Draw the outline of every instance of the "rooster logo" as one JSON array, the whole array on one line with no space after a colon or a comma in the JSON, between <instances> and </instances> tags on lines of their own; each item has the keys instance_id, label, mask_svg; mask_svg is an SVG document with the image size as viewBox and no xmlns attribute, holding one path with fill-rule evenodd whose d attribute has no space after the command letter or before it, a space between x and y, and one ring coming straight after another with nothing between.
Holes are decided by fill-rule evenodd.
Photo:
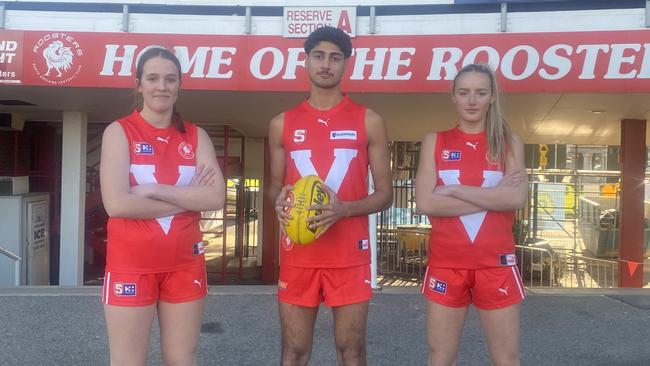
<instances>
[{"instance_id":1,"label":"rooster logo","mask_svg":"<svg viewBox=\"0 0 650 366\"><path fill-rule=\"evenodd\" d=\"M83 50L78 42L72 34L57 32L45 34L35 42L32 51L34 54L33 70L40 79L50 84L57 85L63 85L69 82L78 76L82 70L83 58ZM37 63L39 53L43 57L44 65L39 60Z\"/></svg>"},{"instance_id":2,"label":"rooster logo","mask_svg":"<svg viewBox=\"0 0 650 366\"><path fill-rule=\"evenodd\" d=\"M42 53L48 67L47 72L43 75L48 76L53 68L58 73L55 77L62 77L61 69L62 71L67 72L73 64L73 53L69 47L64 47L63 42L57 40L50 43L48 47L44 49Z\"/></svg>"}]
</instances>

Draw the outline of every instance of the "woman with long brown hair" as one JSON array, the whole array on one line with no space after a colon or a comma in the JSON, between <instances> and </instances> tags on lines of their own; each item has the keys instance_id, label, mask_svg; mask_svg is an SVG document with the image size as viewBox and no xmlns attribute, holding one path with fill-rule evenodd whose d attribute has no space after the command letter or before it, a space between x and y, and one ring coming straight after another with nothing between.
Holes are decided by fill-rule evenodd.
<instances>
[{"instance_id":1,"label":"woman with long brown hair","mask_svg":"<svg viewBox=\"0 0 650 366\"><path fill-rule=\"evenodd\" d=\"M103 204L109 216L106 272L103 291L103 300L109 339L111 365L145 365L148 355L151 327L156 309L159 319L163 363L173 365L194 365L207 287L202 237L199 227L200 211L215 210L223 207L225 191L224 179L217 163L213 144L205 131L191 123L182 120L175 107L181 84L181 68L178 60L168 49L152 47L142 53L137 61L136 90L142 97L142 108L110 124L105 130L102 145L100 176Z\"/></svg>"}]
</instances>

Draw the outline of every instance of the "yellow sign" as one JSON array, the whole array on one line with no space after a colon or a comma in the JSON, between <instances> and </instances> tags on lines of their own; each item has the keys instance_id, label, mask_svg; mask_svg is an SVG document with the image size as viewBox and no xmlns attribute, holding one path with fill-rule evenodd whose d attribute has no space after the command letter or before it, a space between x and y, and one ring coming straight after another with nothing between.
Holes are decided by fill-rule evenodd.
<instances>
[{"instance_id":1,"label":"yellow sign","mask_svg":"<svg viewBox=\"0 0 650 366\"><path fill-rule=\"evenodd\" d=\"M547 154L548 150L548 146L545 144L541 144L539 148L539 154L540 169L546 169L546 167L548 163Z\"/></svg>"}]
</instances>

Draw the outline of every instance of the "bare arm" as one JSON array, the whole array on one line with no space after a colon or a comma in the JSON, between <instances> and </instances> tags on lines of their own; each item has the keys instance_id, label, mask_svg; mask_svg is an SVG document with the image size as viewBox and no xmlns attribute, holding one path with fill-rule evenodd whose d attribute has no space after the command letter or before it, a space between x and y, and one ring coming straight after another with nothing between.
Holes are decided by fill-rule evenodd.
<instances>
[{"instance_id":1,"label":"bare arm","mask_svg":"<svg viewBox=\"0 0 650 366\"><path fill-rule=\"evenodd\" d=\"M102 198L105 209L110 217L141 218L153 218L162 217L185 211L185 209L170 203L156 200L130 193L129 182L129 170L130 162L128 141L121 126L118 122L113 122L104 131L102 143L100 173L100 181Z\"/></svg>"},{"instance_id":2,"label":"bare arm","mask_svg":"<svg viewBox=\"0 0 650 366\"><path fill-rule=\"evenodd\" d=\"M286 165L284 153L284 148L282 142L282 137L284 121L283 114L281 114L271 119L269 127L269 143L271 166L271 180L267 198L273 202L275 202L283 187L285 175L285 169Z\"/></svg>"},{"instance_id":3,"label":"bare arm","mask_svg":"<svg viewBox=\"0 0 650 366\"><path fill-rule=\"evenodd\" d=\"M284 207L287 206L286 198L287 192L291 187L290 185L284 186L285 172L286 167L285 154L282 137L283 136L284 120L283 113L272 119L269 126L269 141L271 172L271 180L268 192L268 198L274 205L278 220L281 224L281 228L286 225L289 215L284 212Z\"/></svg>"},{"instance_id":4,"label":"bare arm","mask_svg":"<svg viewBox=\"0 0 650 366\"><path fill-rule=\"evenodd\" d=\"M485 210L475 205L464 201L451 196L439 194L435 193L437 178L437 173L434 154L436 142L436 134L432 133L425 136L421 144L419 162L415 184L416 211L420 214L432 216L446 217L459 216L479 212Z\"/></svg>"},{"instance_id":5,"label":"bare arm","mask_svg":"<svg viewBox=\"0 0 650 366\"><path fill-rule=\"evenodd\" d=\"M528 182L525 170L523 144L519 136L513 133L512 140L506 164L506 168L505 175L501 182L495 187L478 187L462 185L446 186L444 193L480 207L485 210L498 211L509 211L518 209L524 207L528 194Z\"/></svg>"},{"instance_id":6,"label":"bare arm","mask_svg":"<svg viewBox=\"0 0 650 366\"><path fill-rule=\"evenodd\" d=\"M386 128L382 117L374 111L367 109L366 111L365 124L368 146L367 145L370 168L375 188L374 192L361 200L342 202L346 210L346 216L360 216L378 212L390 207L393 198L392 181L392 175L391 171Z\"/></svg>"},{"instance_id":7,"label":"bare arm","mask_svg":"<svg viewBox=\"0 0 650 366\"><path fill-rule=\"evenodd\" d=\"M176 206L181 207L188 211L202 211L217 210L223 207L225 200L225 185L222 173L216 159L216 154L211 140L207 134L202 128L198 128L198 145L196 151L196 165L198 168L197 175L201 175L202 168L207 173L206 180L203 184L191 184L187 186L179 186L163 184L152 184L147 186L143 195L153 199L170 203Z\"/></svg>"},{"instance_id":8,"label":"bare arm","mask_svg":"<svg viewBox=\"0 0 650 366\"><path fill-rule=\"evenodd\" d=\"M315 227L324 226L319 236L323 234L330 226L343 217L362 216L381 211L392 204L392 178L389 160L387 135L382 116L367 108L365 118L365 127L367 139L367 147L370 169L375 187L374 192L363 199L352 201L340 201L332 190L326 187L330 196L330 203L326 205L313 205L314 209L323 208L323 214L308 219L309 222L314 222Z\"/></svg>"}]
</instances>

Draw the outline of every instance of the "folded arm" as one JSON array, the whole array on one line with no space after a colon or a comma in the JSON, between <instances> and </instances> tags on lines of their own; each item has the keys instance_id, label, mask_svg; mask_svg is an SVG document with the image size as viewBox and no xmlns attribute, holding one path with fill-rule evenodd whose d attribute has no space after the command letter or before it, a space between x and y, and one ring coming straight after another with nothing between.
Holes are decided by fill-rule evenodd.
<instances>
[{"instance_id":1,"label":"folded arm","mask_svg":"<svg viewBox=\"0 0 650 366\"><path fill-rule=\"evenodd\" d=\"M114 122L105 129L103 136L101 153L100 180L102 198L105 209L110 217L140 218L144 219L162 217L185 211L185 209L171 203L157 200L131 193L129 185L129 170L130 162L128 142L120 123Z\"/></svg>"},{"instance_id":2,"label":"folded arm","mask_svg":"<svg viewBox=\"0 0 650 366\"><path fill-rule=\"evenodd\" d=\"M197 170L191 184L186 186L179 186L163 184L150 184L134 187L134 192L149 198L169 203L182 208L188 211L208 211L222 209L225 199L225 185L223 176L216 159L216 156L212 142L206 132L202 129L198 127L198 146L196 150L196 162Z\"/></svg>"},{"instance_id":3,"label":"folded arm","mask_svg":"<svg viewBox=\"0 0 650 366\"><path fill-rule=\"evenodd\" d=\"M474 204L470 203L449 195L440 194L436 192L437 174L434 155L436 143L436 133L426 135L421 144L419 162L415 183L416 212L423 215L445 217L459 216L483 211L484 209Z\"/></svg>"},{"instance_id":4,"label":"folded arm","mask_svg":"<svg viewBox=\"0 0 650 366\"><path fill-rule=\"evenodd\" d=\"M520 209L524 206L528 195L528 181L525 169L523 144L519 136L513 133L512 140L512 145L509 149L509 153L506 162L506 168L504 177L498 185L494 187L481 187L462 185L453 185L440 187L435 192L451 197L459 199L465 202L479 207L484 210L497 211L508 211Z\"/></svg>"}]
</instances>

